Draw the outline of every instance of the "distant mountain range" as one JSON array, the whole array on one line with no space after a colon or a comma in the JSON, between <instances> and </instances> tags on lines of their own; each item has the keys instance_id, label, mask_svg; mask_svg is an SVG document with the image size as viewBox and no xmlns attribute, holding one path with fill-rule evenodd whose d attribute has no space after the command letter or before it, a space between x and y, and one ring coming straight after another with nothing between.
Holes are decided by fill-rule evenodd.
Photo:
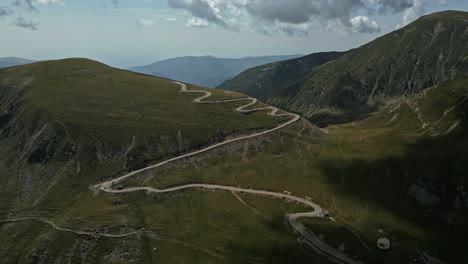
<instances>
[{"instance_id":1,"label":"distant mountain range","mask_svg":"<svg viewBox=\"0 0 468 264\"><path fill-rule=\"evenodd\" d=\"M413 23L351 51L333 61L328 62L323 58L324 54L317 54L291 61L267 65L249 70L218 87L227 90L240 91L287 110L300 113L314 124L321 126L344 123L364 118L370 113L393 100L417 93L426 88L444 81L468 76L468 13L457 11L446 11L422 17ZM300 69L292 74L287 70L291 67Z\"/></svg>"},{"instance_id":2,"label":"distant mountain range","mask_svg":"<svg viewBox=\"0 0 468 264\"><path fill-rule=\"evenodd\" d=\"M2 68L14 66L23 65L33 63L38 61L36 61L22 58L12 57L3 57L5 58L0 58L0 68Z\"/></svg>"},{"instance_id":3,"label":"distant mountain range","mask_svg":"<svg viewBox=\"0 0 468 264\"><path fill-rule=\"evenodd\" d=\"M275 56L247 57L238 59L222 58L217 58L212 56L194 57L193 56L176 58L160 61L149 65L129 68L129 70L136 72L180 81L205 87L214 88L225 81L230 79L250 68L269 63L297 58L303 55L287 55L285 56Z\"/></svg>"}]
</instances>

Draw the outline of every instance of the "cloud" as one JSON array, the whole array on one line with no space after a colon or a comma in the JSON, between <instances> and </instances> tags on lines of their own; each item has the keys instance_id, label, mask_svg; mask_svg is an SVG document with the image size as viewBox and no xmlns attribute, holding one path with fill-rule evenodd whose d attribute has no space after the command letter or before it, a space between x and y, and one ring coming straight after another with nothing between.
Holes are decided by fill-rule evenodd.
<instances>
[{"instance_id":1,"label":"cloud","mask_svg":"<svg viewBox=\"0 0 468 264\"><path fill-rule=\"evenodd\" d=\"M118 6L118 0L111 0L111 2L115 8L116 7Z\"/></svg>"},{"instance_id":2,"label":"cloud","mask_svg":"<svg viewBox=\"0 0 468 264\"><path fill-rule=\"evenodd\" d=\"M39 12L38 10L33 3L33 1L31 0L16 0L13 2L13 6L30 11Z\"/></svg>"},{"instance_id":3,"label":"cloud","mask_svg":"<svg viewBox=\"0 0 468 264\"><path fill-rule=\"evenodd\" d=\"M13 10L7 7L0 7L0 17L12 15L14 13Z\"/></svg>"},{"instance_id":4,"label":"cloud","mask_svg":"<svg viewBox=\"0 0 468 264\"><path fill-rule=\"evenodd\" d=\"M353 32L358 33L376 33L380 32L380 28L379 24L375 21L371 21L367 16L356 16L350 20L352 33Z\"/></svg>"},{"instance_id":5,"label":"cloud","mask_svg":"<svg viewBox=\"0 0 468 264\"><path fill-rule=\"evenodd\" d=\"M42 4L46 5L49 4L58 3L61 1L55 0L36 0L36 2L40 3L38 4Z\"/></svg>"},{"instance_id":6,"label":"cloud","mask_svg":"<svg viewBox=\"0 0 468 264\"><path fill-rule=\"evenodd\" d=\"M403 18L403 22L404 24L408 24L414 21L414 20L422 15L424 11L424 4L423 0L412 0L413 5L405 11Z\"/></svg>"},{"instance_id":7,"label":"cloud","mask_svg":"<svg viewBox=\"0 0 468 264\"><path fill-rule=\"evenodd\" d=\"M190 19L190 21L195 22L205 21L208 23L213 23L225 28L229 29L230 27L224 19L220 14L220 10L217 5L223 1L213 0L168 0L170 7L178 9L184 9L188 11L192 14L193 18Z\"/></svg>"},{"instance_id":8,"label":"cloud","mask_svg":"<svg viewBox=\"0 0 468 264\"><path fill-rule=\"evenodd\" d=\"M320 12L317 6L313 5L313 1L307 0L291 1L295 3L289 3L289 1L284 1L255 0L251 1L248 1L245 5L246 10L254 16L268 21L275 21L296 24L302 23L310 21L312 14L317 14Z\"/></svg>"},{"instance_id":9,"label":"cloud","mask_svg":"<svg viewBox=\"0 0 468 264\"><path fill-rule=\"evenodd\" d=\"M21 28L22 28L35 31L38 30L38 24L32 21L25 20L23 17L17 17L14 23L17 26Z\"/></svg>"},{"instance_id":10,"label":"cloud","mask_svg":"<svg viewBox=\"0 0 468 264\"><path fill-rule=\"evenodd\" d=\"M11 7L14 9L10 9L9 14L14 14L18 12L18 11L25 10L25 11L38 13L39 11L34 4L35 3L42 0L16 0L12 3ZM38 30L38 24L32 21L24 19L22 16L18 16L11 24L21 28L22 28L34 31Z\"/></svg>"},{"instance_id":11,"label":"cloud","mask_svg":"<svg viewBox=\"0 0 468 264\"><path fill-rule=\"evenodd\" d=\"M194 17L193 17L187 22L187 26L193 27L197 27L202 28L207 27L209 24L210 23L206 20Z\"/></svg>"},{"instance_id":12,"label":"cloud","mask_svg":"<svg viewBox=\"0 0 468 264\"><path fill-rule=\"evenodd\" d=\"M411 0L371 0L369 2L371 3L375 3L380 6L379 9L380 13L398 13L403 11L413 6L413 1Z\"/></svg>"},{"instance_id":13,"label":"cloud","mask_svg":"<svg viewBox=\"0 0 468 264\"><path fill-rule=\"evenodd\" d=\"M279 31L286 33L287 35L294 36L307 36L311 26L310 25L309 23L295 24L277 22L274 27Z\"/></svg>"},{"instance_id":14,"label":"cloud","mask_svg":"<svg viewBox=\"0 0 468 264\"><path fill-rule=\"evenodd\" d=\"M60 0L37 0L35 1L41 5L52 5L52 4L64 6L66 5L65 2L64 2Z\"/></svg>"},{"instance_id":15,"label":"cloud","mask_svg":"<svg viewBox=\"0 0 468 264\"><path fill-rule=\"evenodd\" d=\"M177 20L177 18L175 17L166 17L165 20L169 22L176 22Z\"/></svg>"},{"instance_id":16,"label":"cloud","mask_svg":"<svg viewBox=\"0 0 468 264\"><path fill-rule=\"evenodd\" d=\"M9 7L0 7L0 17L5 16L11 15L16 13L20 15L13 21L12 20L12 25L31 30L38 30L39 24L32 21L28 20L23 17L24 11L28 12L39 13L39 8L38 10L37 5L46 5L55 4L66 5L60 0L14 0Z\"/></svg>"},{"instance_id":17,"label":"cloud","mask_svg":"<svg viewBox=\"0 0 468 264\"><path fill-rule=\"evenodd\" d=\"M424 8L425 0L167 0L171 8L184 10L191 16L187 24L191 26L202 24L203 26L216 25L232 30L248 30L254 28L259 32L267 34L278 32L297 35L305 35L314 28L328 29L334 26L348 32L360 32L376 33L381 29L376 21L371 21L370 16L375 13L386 14L394 14L404 12L407 21L418 15Z\"/></svg>"},{"instance_id":18,"label":"cloud","mask_svg":"<svg viewBox=\"0 0 468 264\"><path fill-rule=\"evenodd\" d=\"M137 23L140 27L144 27L153 26L155 24L154 20L150 19L139 18L138 20L137 18Z\"/></svg>"}]
</instances>

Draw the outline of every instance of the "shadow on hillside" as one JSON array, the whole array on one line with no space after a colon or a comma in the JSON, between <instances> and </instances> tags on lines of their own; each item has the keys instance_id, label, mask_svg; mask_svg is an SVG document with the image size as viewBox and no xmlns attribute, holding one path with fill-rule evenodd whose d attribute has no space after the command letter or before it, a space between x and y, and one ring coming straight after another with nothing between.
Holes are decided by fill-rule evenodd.
<instances>
[{"instance_id":1,"label":"shadow on hillside","mask_svg":"<svg viewBox=\"0 0 468 264\"><path fill-rule=\"evenodd\" d=\"M330 184L338 187L337 191L344 197L352 197L364 201L371 201L379 207L401 218L417 224L432 234L435 241L419 241L435 248L446 258L452 258L452 263L457 263L468 260L464 253L468 248L465 238L468 233L468 116L468 102L462 106L459 117L463 120L457 129L448 135L436 137L427 137L405 147L406 151L397 156L391 156L370 161L358 159L351 160L337 159L322 160L320 167Z\"/></svg>"}]
</instances>

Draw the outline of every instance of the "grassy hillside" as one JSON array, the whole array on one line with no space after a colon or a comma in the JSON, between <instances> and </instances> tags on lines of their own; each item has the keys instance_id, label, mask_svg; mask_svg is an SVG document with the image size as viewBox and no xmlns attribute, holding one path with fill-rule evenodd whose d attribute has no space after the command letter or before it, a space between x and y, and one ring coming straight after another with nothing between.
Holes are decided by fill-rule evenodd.
<instances>
[{"instance_id":1,"label":"grassy hillside","mask_svg":"<svg viewBox=\"0 0 468 264\"><path fill-rule=\"evenodd\" d=\"M3 146L1 154L5 163L4 170L23 169L36 165L41 169L44 165L77 166L76 172L86 174L87 179L94 181L104 177L112 176L118 172L137 168L152 160L157 160L170 154L174 155L222 139L227 136L247 130L267 128L282 120L269 117L262 113L257 113L247 116L234 112L232 108L238 103L211 105L209 106L192 103L193 95L180 93L178 85L168 81L124 71L117 70L99 63L84 59L72 59L68 60L44 62L1 70L0 75L3 95L1 123L2 135L0 142ZM227 94L222 91L216 91L218 97L240 97L236 93ZM95 175L87 170L102 169L109 170L103 175ZM19 174L25 177L36 177L40 175L25 175ZM9 163L15 164L11 168Z\"/></svg>"},{"instance_id":2,"label":"grassy hillside","mask_svg":"<svg viewBox=\"0 0 468 264\"><path fill-rule=\"evenodd\" d=\"M227 211L218 209L233 203L232 213L240 215L251 213L228 194L200 194L163 201L157 201L143 194L120 197L109 195L96 195L89 189L90 185L144 165L182 153L231 136L271 127L284 120L257 113L243 115L232 110L240 103L209 105L192 103L193 95L179 92L180 87L166 80L119 70L85 59L64 60L43 62L0 70L0 130L0 234L0 254L3 263L73 263L80 261L95 263L147 263L151 262L174 263L190 260L201 263L219 262L219 254L235 263L257 258L270 258L277 260L310 256L286 231L269 232L272 228L265 224L259 232L259 253L250 251L243 243L251 243L245 240L238 243L235 237L243 236L240 230L253 230L259 226L247 217L241 222L228 217L214 217ZM54 229L49 224L32 220L5 224L4 219L16 219L25 217L44 218L62 228L92 232L124 233L145 228L148 232L120 239L82 235ZM226 252L212 254L213 249L225 240L218 226L225 226L224 236L232 236L232 242L224 244L238 254ZM235 98L244 96L236 93L213 90L216 98ZM208 234L215 239L205 244L197 241ZM282 215L281 208L275 208L271 214ZM288 238L279 244L275 236ZM199 230L195 234L191 227L196 225ZM118 199L124 200L121 205L115 204ZM205 210L192 210L196 206ZM212 231L205 233L205 227ZM212 196L217 203L211 202Z\"/></svg>"},{"instance_id":3,"label":"grassy hillside","mask_svg":"<svg viewBox=\"0 0 468 264\"><path fill-rule=\"evenodd\" d=\"M345 55L334 61L318 67L311 68L305 76L298 79L295 75L282 81L283 85L279 87L273 86L262 87L262 94L254 89L249 91L243 90L247 94L256 94L269 103L290 111L299 112L313 123L323 127L332 124L338 124L364 118L370 113L392 100L408 95L414 94L428 87L446 80L468 76L468 30L468 12L446 11L422 17L409 25L375 40L359 48L352 50ZM235 86L223 86L223 88L237 90ZM259 78L255 78L250 83L256 83Z\"/></svg>"},{"instance_id":4,"label":"grassy hillside","mask_svg":"<svg viewBox=\"0 0 468 264\"><path fill-rule=\"evenodd\" d=\"M155 76L167 78L193 84L205 87L214 88L227 80L252 67L278 61L281 61L300 57L300 55L287 55L283 56L273 56L249 57L236 59L218 58L210 56L196 57L190 56L170 59L157 62L144 66L130 68L130 70Z\"/></svg>"},{"instance_id":5,"label":"grassy hillside","mask_svg":"<svg viewBox=\"0 0 468 264\"><path fill-rule=\"evenodd\" d=\"M219 150L202 158L194 158L187 162L187 166L174 165L155 171L149 182L146 174L126 184L130 186L139 186L143 183L150 186L164 187L189 182L208 182L279 191L287 190L297 195L312 197L314 201L323 206L340 225L326 220L301 219L314 232L335 247L343 245L347 254L366 263L425 263L426 254L440 259L446 263L467 263L465 238L468 233L468 200L465 193L468 183L467 164L468 158L468 78L442 83L416 95L402 100L360 122L331 126L325 130L320 130L304 120L296 125L277 134L243 143L229 149ZM265 204L261 198L242 196L251 212L251 217L272 224L281 222L280 216L270 219L261 216L268 216L274 206L281 206L283 202L275 200L273 204ZM389 251L379 250L376 246L377 239L383 236L388 237L393 244ZM295 207L285 208L284 213L298 212ZM173 199L165 196L164 201ZM279 225L278 230L287 228Z\"/></svg>"},{"instance_id":6,"label":"grassy hillside","mask_svg":"<svg viewBox=\"0 0 468 264\"><path fill-rule=\"evenodd\" d=\"M234 78L226 81L218 87L219 89L232 90L248 94L256 98L262 99L268 99L271 95L276 95L278 91L281 91L283 87L287 87L300 84L303 81L310 69L324 64L334 60L344 55L346 52L323 52L321 53L314 53L300 58L277 62L272 63L252 68L245 71Z\"/></svg>"}]
</instances>

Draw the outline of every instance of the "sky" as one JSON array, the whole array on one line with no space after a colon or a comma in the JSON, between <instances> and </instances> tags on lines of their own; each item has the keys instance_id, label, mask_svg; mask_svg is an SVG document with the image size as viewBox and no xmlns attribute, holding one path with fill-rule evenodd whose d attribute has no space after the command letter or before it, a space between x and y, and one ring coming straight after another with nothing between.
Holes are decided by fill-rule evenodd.
<instances>
[{"instance_id":1,"label":"sky","mask_svg":"<svg viewBox=\"0 0 468 264\"><path fill-rule=\"evenodd\" d=\"M445 10L455 10L468 11L468 0L0 0L0 57L13 56L39 60L58 59L72 57L84 57L100 61L116 67L124 68L152 63L164 59L183 56L201 56L208 55L233 58L252 56L306 54L323 51L342 51L357 47L407 24L423 15Z\"/></svg>"}]
</instances>

